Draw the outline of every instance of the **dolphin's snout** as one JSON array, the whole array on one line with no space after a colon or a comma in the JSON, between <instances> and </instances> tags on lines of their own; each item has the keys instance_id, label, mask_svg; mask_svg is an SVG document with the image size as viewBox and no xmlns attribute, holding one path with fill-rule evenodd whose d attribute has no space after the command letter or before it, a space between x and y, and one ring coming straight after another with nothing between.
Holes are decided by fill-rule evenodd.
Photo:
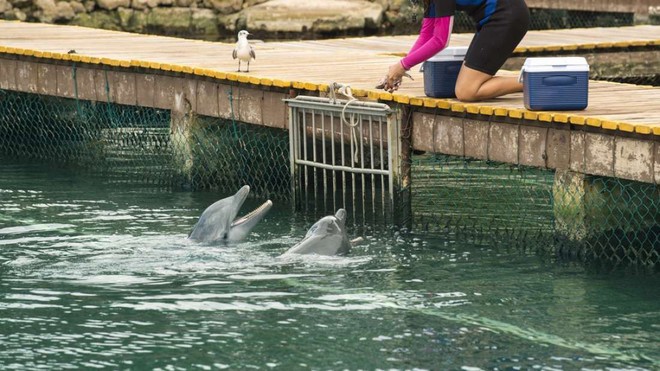
<instances>
[{"instance_id":1,"label":"dolphin's snout","mask_svg":"<svg viewBox=\"0 0 660 371\"><path fill-rule=\"evenodd\" d=\"M272 206L272 201L268 200L259 207L241 218L235 219L250 191L250 187L244 184L233 196L225 198L216 202L207 208L202 214L198 222L188 237L199 242L228 241L238 241L246 237L254 226L262 219Z\"/></svg>"}]
</instances>

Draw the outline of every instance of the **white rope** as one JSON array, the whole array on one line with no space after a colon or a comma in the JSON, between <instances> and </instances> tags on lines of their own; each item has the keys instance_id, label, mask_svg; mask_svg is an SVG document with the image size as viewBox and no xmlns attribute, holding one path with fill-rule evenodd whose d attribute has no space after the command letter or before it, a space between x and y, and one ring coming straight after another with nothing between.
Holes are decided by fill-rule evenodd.
<instances>
[{"instance_id":1,"label":"white rope","mask_svg":"<svg viewBox=\"0 0 660 371\"><path fill-rule=\"evenodd\" d=\"M359 163L359 151L360 149L358 144L357 127L359 120L355 119L355 115L353 112L350 117L350 121L346 119L346 115L345 112L347 107L353 102L359 100L353 96L350 85L333 82L329 85L329 90L333 103L337 104L336 93L343 95L349 99L344 105L341 112L341 120L343 124L351 128L352 136L353 140L351 146L351 150L354 163Z\"/></svg>"}]
</instances>

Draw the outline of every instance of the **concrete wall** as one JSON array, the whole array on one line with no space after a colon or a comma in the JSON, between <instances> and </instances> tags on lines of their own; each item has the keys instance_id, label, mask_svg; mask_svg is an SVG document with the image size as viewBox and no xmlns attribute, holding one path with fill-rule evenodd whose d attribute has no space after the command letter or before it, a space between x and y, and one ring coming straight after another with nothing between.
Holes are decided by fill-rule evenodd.
<instances>
[{"instance_id":1,"label":"concrete wall","mask_svg":"<svg viewBox=\"0 0 660 371\"><path fill-rule=\"evenodd\" d=\"M492 118L466 115L448 116L419 112L413 114L413 145L415 149L431 152L545 168L567 170L587 174L619 178L649 183L660 184L660 143L656 140L623 136L589 130L586 126L554 125L547 123L522 121L500 122Z\"/></svg>"}]
</instances>

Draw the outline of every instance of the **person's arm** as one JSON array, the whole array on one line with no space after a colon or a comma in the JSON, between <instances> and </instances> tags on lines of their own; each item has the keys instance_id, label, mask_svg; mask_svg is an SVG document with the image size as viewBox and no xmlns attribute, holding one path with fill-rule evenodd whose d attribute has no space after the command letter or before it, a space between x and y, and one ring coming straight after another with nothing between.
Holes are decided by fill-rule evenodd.
<instances>
[{"instance_id":1,"label":"person's arm","mask_svg":"<svg viewBox=\"0 0 660 371\"><path fill-rule=\"evenodd\" d=\"M453 25L453 16L445 16L436 18L424 18L420 32L420 35L408 54L401 60L401 64L406 71L414 66L430 58L442 50L448 45Z\"/></svg>"},{"instance_id":2,"label":"person's arm","mask_svg":"<svg viewBox=\"0 0 660 371\"><path fill-rule=\"evenodd\" d=\"M409 55L414 52L431 39L433 36L434 25L433 18L423 18L419 35L415 42L407 54Z\"/></svg>"}]
</instances>

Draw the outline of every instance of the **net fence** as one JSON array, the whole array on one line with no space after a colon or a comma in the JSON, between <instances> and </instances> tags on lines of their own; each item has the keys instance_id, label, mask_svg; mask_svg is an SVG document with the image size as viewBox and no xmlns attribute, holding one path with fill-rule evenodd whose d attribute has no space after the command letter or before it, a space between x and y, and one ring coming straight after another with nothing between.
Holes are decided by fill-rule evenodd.
<instances>
[{"instance_id":1,"label":"net fence","mask_svg":"<svg viewBox=\"0 0 660 371\"><path fill-rule=\"evenodd\" d=\"M289 156L288 131L251 125L236 121L194 115L174 114L166 110L62 98L0 90L0 156L73 164L96 174L108 177L113 182L149 183L184 189L237 189L246 184L251 185L251 193L263 197L287 197L290 188L288 164Z\"/></svg>"},{"instance_id":2,"label":"net fence","mask_svg":"<svg viewBox=\"0 0 660 371\"><path fill-rule=\"evenodd\" d=\"M634 182L611 178L570 175L550 170L433 154L418 154L403 165L411 168L412 182L401 193L411 195L395 208L405 213L414 233L446 235L455 238L485 239L490 243L538 249L587 262L603 262L616 266L634 266L658 270L660 257L660 189L658 185ZM156 185L177 189L234 190L249 183L254 197L284 200L292 199L289 131L202 116L178 114L165 110L62 98L0 90L0 159L27 159L71 165L112 182ZM348 213L377 210L368 206ZM364 217L376 221L385 219ZM355 197L369 197L366 193Z\"/></svg>"},{"instance_id":3,"label":"net fence","mask_svg":"<svg viewBox=\"0 0 660 371\"><path fill-rule=\"evenodd\" d=\"M562 258L577 259L586 263L657 269L660 261L660 202L660 186L613 178L593 176L435 154L415 155L412 161L412 210L414 230L478 239L487 239L489 243L522 246L533 246L546 252L556 253Z\"/></svg>"}]
</instances>

